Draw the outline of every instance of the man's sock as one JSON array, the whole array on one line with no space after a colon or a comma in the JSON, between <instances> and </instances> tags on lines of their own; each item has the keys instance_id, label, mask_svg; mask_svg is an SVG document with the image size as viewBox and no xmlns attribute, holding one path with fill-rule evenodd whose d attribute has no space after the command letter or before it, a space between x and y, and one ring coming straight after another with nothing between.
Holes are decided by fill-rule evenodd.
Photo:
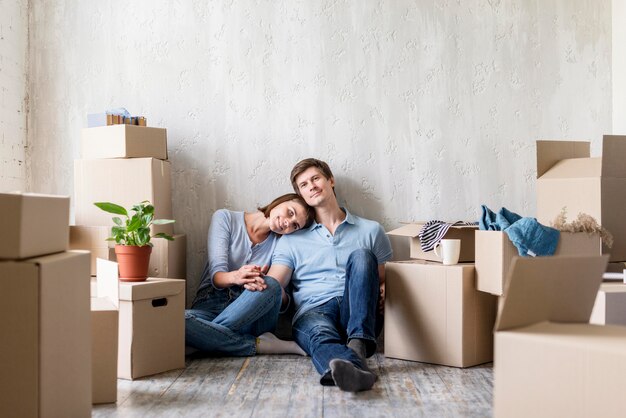
<instances>
[{"instance_id":1,"label":"man's sock","mask_svg":"<svg viewBox=\"0 0 626 418\"><path fill-rule=\"evenodd\" d=\"M340 359L334 359L330 361L331 375L336 384L342 391L355 392L362 391L371 389L378 377L372 372L358 369L354 364L346 360Z\"/></svg>"},{"instance_id":2,"label":"man's sock","mask_svg":"<svg viewBox=\"0 0 626 418\"><path fill-rule=\"evenodd\" d=\"M295 341L286 341L278 338L273 334L268 332L257 337L256 341L258 354L295 354L305 356L307 355Z\"/></svg>"},{"instance_id":3,"label":"man's sock","mask_svg":"<svg viewBox=\"0 0 626 418\"><path fill-rule=\"evenodd\" d=\"M365 340L356 338L355 338L348 341L347 347L352 349L360 358L363 365L364 370L371 371L368 366L366 358L366 353L367 353Z\"/></svg>"},{"instance_id":4,"label":"man's sock","mask_svg":"<svg viewBox=\"0 0 626 418\"><path fill-rule=\"evenodd\" d=\"M351 348L352 350L356 352L363 362L365 362L366 356L367 350L366 352L366 347L365 340L364 340L356 338L352 339L348 342L347 347Z\"/></svg>"}]
</instances>

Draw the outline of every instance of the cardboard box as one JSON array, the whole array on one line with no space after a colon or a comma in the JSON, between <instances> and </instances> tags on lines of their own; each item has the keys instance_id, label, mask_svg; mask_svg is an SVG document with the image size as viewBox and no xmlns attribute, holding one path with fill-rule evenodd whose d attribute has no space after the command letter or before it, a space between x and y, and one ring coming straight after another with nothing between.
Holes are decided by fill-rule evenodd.
<instances>
[{"instance_id":1,"label":"cardboard box","mask_svg":"<svg viewBox=\"0 0 626 418\"><path fill-rule=\"evenodd\" d=\"M118 378L133 379L185 367L184 355L185 339L184 328L185 280L150 278L146 281L137 283L119 282L119 317Z\"/></svg>"},{"instance_id":2,"label":"cardboard box","mask_svg":"<svg viewBox=\"0 0 626 418\"><path fill-rule=\"evenodd\" d=\"M623 209L626 205L626 166L623 162L626 158L626 136L604 135L602 157L590 159L590 143L570 141L537 141L537 218L541 223L549 225L565 206L569 221L574 220L578 213L587 213L593 217L614 236L613 248L604 248L603 253L610 253L610 261L626 261L626 223L623 218Z\"/></svg>"},{"instance_id":3,"label":"cardboard box","mask_svg":"<svg viewBox=\"0 0 626 418\"><path fill-rule=\"evenodd\" d=\"M496 326L494 370L494 417L622 417L626 406L622 392L623 377L626 373L626 328L612 325L601 326L588 323L608 256L591 257L563 257L517 258L513 263L504 297L501 302Z\"/></svg>"},{"instance_id":4,"label":"cardboard box","mask_svg":"<svg viewBox=\"0 0 626 418\"><path fill-rule=\"evenodd\" d=\"M446 266L436 263L415 260L404 262L391 262L386 264L385 339L385 356L390 357L460 367L467 367L491 361L493 353L493 326L495 320L497 297L476 290L474 264L463 264Z\"/></svg>"},{"instance_id":5,"label":"cardboard box","mask_svg":"<svg viewBox=\"0 0 626 418\"><path fill-rule=\"evenodd\" d=\"M597 295L590 319L590 324L606 325L604 324L621 325L626 326L626 284L622 283L602 283Z\"/></svg>"},{"instance_id":6,"label":"cardboard box","mask_svg":"<svg viewBox=\"0 0 626 418\"><path fill-rule=\"evenodd\" d=\"M114 243L106 240L111 234L110 232L111 228L106 226L84 226L70 225L70 249L91 251L91 275L96 276L96 259L99 258L109 260L115 260Z\"/></svg>"},{"instance_id":7,"label":"cardboard box","mask_svg":"<svg viewBox=\"0 0 626 418\"><path fill-rule=\"evenodd\" d=\"M118 125L102 126L82 129L81 138L81 154L83 159L117 158L153 158L167 160L167 140L166 129L122 124Z\"/></svg>"},{"instance_id":8,"label":"cardboard box","mask_svg":"<svg viewBox=\"0 0 626 418\"><path fill-rule=\"evenodd\" d=\"M116 216L97 208L93 203L105 201L115 203L129 209L134 205L148 199L154 206L156 219L172 219L171 185L170 162L149 158L134 158L132 159L110 159L74 160L75 202L75 217L77 225L90 225L113 226L112 217ZM153 226L153 232L163 232L173 235L173 224Z\"/></svg>"},{"instance_id":9,"label":"cardboard box","mask_svg":"<svg viewBox=\"0 0 626 418\"><path fill-rule=\"evenodd\" d=\"M0 261L0 294L3 300L0 306L0 416L5 417L91 417L91 327L89 299L89 254L81 252L66 252L20 261Z\"/></svg>"},{"instance_id":10,"label":"cardboard box","mask_svg":"<svg viewBox=\"0 0 626 418\"><path fill-rule=\"evenodd\" d=\"M163 239L152 239L152 243L154 244L150 259L149 272L149 276L157 278L163 278L186 279L186 235L182 234L173 235L175 241L170 241Z\"/></svg>"},{"instance_id":11,"label":"cardboard box","mask_svg":"<svg viewBox=\"0 0 626 418\"><path fill-rule=\"evenodd\" d=\"M0 259L22 259L66 251L68 247L69 235L69 208L70 202L69 197L27 193L0 193L0 231L2 231L2 238L0 242Z\"/></svg>"},{"instance_id":12,"label":"cardboard box","mask_svg":"<svg viewBox=\"0 0 626 418\"><path fill-rule=\"evenodd\" d=\"M418 234L426 222L419 222L417 223L408 224L387 233L388 235L397 236L404 236L410 238L410 257L414 259L428 260L431 261L442 262L441 256L439 257L432 251L424 252L421 248ZM461 244L459 262L471 262L475 261L474 232L479 227L475 226L462 225L458 226L451 226L442 239L461 239Z\"/></svg>"},{"instance_id":13,"label":"cardboard box","mask_svg":"<svg viewBox=\"0 0 626 418\"><path fill-rule=\"evenodd\" d=\"M111 403L117 402L117 370L118 348L118 325L119 317L117 307L107 298L91 298L92 340L92 404Z\"/></svg>"},{"instance_id":14,"label":"cardboard box","mask_svg":"<svg viewBox=\"0 0 626 418\"><path fill-rule=\"evenodd\" d=\"M513 258L519 255L518 251L509 239L505 231L476 231L476 266L477 286L478 290L502 296L505 283ZM600 255L602 250L601 240L598 234L591 235L584 233L573 233L561 232L555 255L579 256Z\"/></svg>"}]
</instances>

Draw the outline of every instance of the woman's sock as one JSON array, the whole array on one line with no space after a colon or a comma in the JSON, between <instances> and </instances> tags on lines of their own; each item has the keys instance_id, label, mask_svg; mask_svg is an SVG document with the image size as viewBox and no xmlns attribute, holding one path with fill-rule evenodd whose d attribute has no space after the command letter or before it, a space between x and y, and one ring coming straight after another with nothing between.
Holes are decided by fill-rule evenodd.
<instances>
[{"instance_id":1,"label":"woman's sock","mask_svg":"<svg viewBox=\"0 0 626 418\"><path fill-rule=\"evenodd\" d=\"M257 345L257 354L295 354L304 356L308 355L297 345L296 341L286 341L278 338L273 334L268 332L259 336L256 341Z\"/></svg>"}]
</instances>

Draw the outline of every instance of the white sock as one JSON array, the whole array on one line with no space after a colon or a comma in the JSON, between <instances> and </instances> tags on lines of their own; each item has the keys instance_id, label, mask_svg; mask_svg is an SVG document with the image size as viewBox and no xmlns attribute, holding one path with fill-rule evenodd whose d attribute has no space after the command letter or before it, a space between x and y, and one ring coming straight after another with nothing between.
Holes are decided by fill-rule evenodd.
<instances>
[{"instance_id":1,"label":"white sock","mask_svg":"<svg viewBox=\"0 0 626 418\"><path fill-rule=\"evenodd\" d=\"M267 332L257 337L256 341L257 345L257 354L295 354L304 356L308 355L297 345L296 341L287 341L279 339L273 333Z\"/></svg>"}]
</instances>

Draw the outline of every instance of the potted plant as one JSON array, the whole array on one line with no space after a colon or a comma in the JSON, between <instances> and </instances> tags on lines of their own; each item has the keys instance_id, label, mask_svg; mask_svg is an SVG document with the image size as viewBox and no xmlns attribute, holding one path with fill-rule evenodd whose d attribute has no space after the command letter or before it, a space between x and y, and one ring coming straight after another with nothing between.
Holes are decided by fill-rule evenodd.
<instances>
[{"instance_id":1,"label":"potted plant","mask_svg":"<svg viewBox=\"0 0 626 418\"><path fill-rule=\"evenodd\" d=\"M122 206L108 202L95 202L94 205L106 212L118 215L125 216L125 220L117 216L111 218L115 224L111 230L111 235L107 240L116 242L115 252L119 266L120 280L125 281L145 281L148 275L149 263L152 247L151 238L161 238L169 240L174 240L172 236L161 232L150 236L150 226L174 223L174 220L164 219L154 219L154 206L147 200L131 207L132 215Z\"/></svg>"}]
</instances>

